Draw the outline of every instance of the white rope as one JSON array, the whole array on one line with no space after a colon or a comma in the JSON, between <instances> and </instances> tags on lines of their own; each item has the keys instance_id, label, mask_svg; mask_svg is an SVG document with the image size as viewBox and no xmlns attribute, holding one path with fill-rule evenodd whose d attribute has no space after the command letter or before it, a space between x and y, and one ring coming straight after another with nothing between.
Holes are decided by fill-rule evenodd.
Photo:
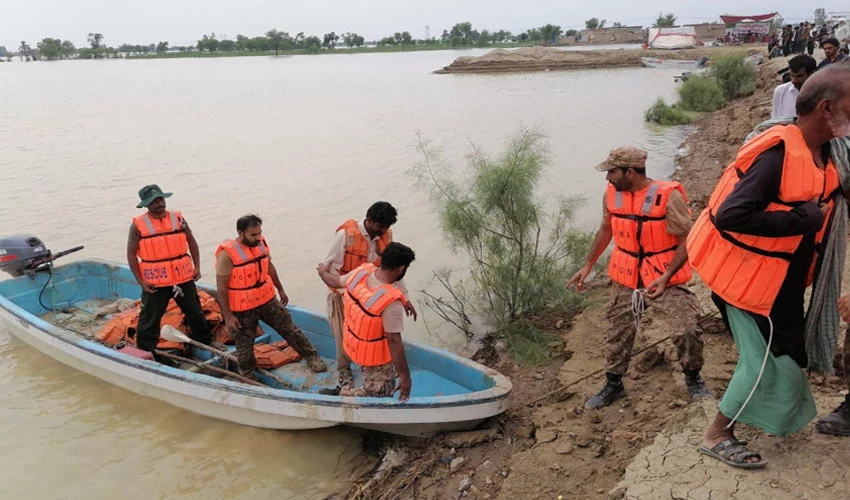
<instances>
[{"instance_id":1,"label":"white rope","mask_svg":"<svg viewBox=\"0 0 850 500\"><path fill-rule=\"evenodd\" d=\"M768 316L769 328L769 337L765 353L757 379L751 391L736 415L726 427L726 429L731 429L741 414L744 410L754 394L762 378L770 352L774 330L772 320Z\"/></svg>"},{"instance_id":2,"label":"white rope","mask_svg":"<svg viewBox=\"0 0 850 500\"><path fill-rule=\"evenodd\" d=\"M644 296L646 292L645 288L632 290L631 299L631 307L634 318L636 330L636 337L640 332L640 320L642 315L646 309L645 299Z\"/></svg>"}]
</instances>

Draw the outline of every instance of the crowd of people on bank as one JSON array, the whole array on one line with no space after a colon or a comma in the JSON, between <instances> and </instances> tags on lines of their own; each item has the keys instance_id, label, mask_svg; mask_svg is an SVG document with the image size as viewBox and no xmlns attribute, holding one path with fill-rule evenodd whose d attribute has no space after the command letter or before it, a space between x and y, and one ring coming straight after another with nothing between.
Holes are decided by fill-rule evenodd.
<instances>
[{"instance_id":1,"label":"crowd of people on bank","mask_svg":"<svg viewBox=\"0 0 850 500\"><path fill-rule=\"evenodd\" d=\"M811 56L817 46L823 48L823 44L830 39L837 40L836 47L847 55L850 41L850 26L843 17L833 24L815 25L807 21L795 26L789 24L784 26L781 31L769 35L767 40L769 58L807 53Z\"/></svg>"}]
</instances>

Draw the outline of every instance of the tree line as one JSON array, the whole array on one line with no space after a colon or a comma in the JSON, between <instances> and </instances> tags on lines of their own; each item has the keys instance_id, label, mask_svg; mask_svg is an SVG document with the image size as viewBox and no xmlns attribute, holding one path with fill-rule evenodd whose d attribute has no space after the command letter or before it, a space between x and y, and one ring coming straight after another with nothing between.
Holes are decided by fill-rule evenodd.
<instances>
[{"instance_id":1,"label":"tree line","mask_svg":"<svg viewBox=\"0 0 850 500\"><path fill-rule=\"evenodd\" d=\"M103 33L89 33L87 37L88 47L76 47L71 41L48 37L41 40L34 50L26 41L22 41L16 53L22 58L52 60L76 58L85 59L95 59L125 56L140 56L170 52L192 52L213 53L252 52L277 54L294 51L313 53L338 47L357 48L372 45L380 47L396 47L404 50L416 46L445 46L454 48L471 47L485 47L498 44L519 43L555 43L561 35L577 35L577 30L564 31L559 25L548 24L516 34L506 30L476 30L470 22L456 23L451 29L443 30L441 36L422 39L414 38L409 31L400 31L369 43L363 36L353 32L336 33L332 32L326 33L320 37L307 35L303 32L292 35L286 31L271 29L263 35L251 37L240 34L233 39L211 33L202 35L195 44L186 46L171 46L167 40L145 45L122 44L116 47L107 46Z\"/></svg>"}]
</instances>

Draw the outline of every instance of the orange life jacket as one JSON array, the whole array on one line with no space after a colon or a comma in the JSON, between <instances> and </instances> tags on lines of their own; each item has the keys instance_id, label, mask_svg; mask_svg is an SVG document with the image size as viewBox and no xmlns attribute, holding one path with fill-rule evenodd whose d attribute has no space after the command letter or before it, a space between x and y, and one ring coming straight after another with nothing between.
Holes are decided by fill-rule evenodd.
<instances>
[{"instance_id":1,"label":"orange life jacket","mask_svg":"<svg viewBox=\"0 0 850 500\"><path fill-rule=\"evenodd\" d=\"M796 125L774 126L740 147L736 160L725 170L706 207L689 234L688 251L691 264L709 288L726 302L738 308L768 317L773 304L784 281L793 255L804 236L773 237L755 236L718 230L712 221L718 209L759 155L780 143L784 142L785 152L779 196L767 206L766 211L789 211L795 206L816 198L828 203L829 209L825 221L829 219L834 206L833 194L839 189L838 173L830 159L824 172L816 166L800 130ZM822 241L828 224L824 223L815 236L816 246ZM812 279L815 258L810 268L808 285Z\"/></svg>"},{"instance_id":2,"label":"orange life jacket","mask_svg":"<svg viewBox=\"0 0 850 500\"><path fill-rule=\"evenodd\" d=\"M634 289L638 287L639 281L644 286L648 286L665 272L671 263L679 245L678 238L667 232L666 211L670 194L674 191L679 191L687 202L687 196L679 182L655 180L645 188L634 193L627 191L618 191L609 183L606 196L607 209L611 215L611 226L615 244L609 264L608 272L612 280L624 286ZM687 263L670 278L669 285L676 285L686 283L692 278L690 268Z\"/></svg>"},{"instance_id":3,"label":"orange life jacket","mask_svg":"<svg viewBox=\"0 0 850 500\"><path fill-rule=\"evenodd\" d=\"M299 361L301 357L299 353L285 341L279 341L269 344L255 344L254 351L257 367L263 369L274 369L286 364Z\"/></svg>"},{"instance_id":4,"label":"orange life jacket","mask_svg":"<svg viewBox=\"0 0 850 500\"><path fill-rule=\"evenodd\" d=\"M367 263L355 269L346 282L344 301L344 321L343 344L346 353L352 361L362 366L376 366L389 364L392 360L381 315L384 310L395 301L405 302L405 296L400 290L392 285L386 284L370 289L367 285L368 278L378 269L372 264Z\"/></svg>"},{"instance_id":5,"label":"orange life jacket","mask_svg":"<svg viewBox=\"0 0 850 500\"><path fill-rule=\"evenodd\" d=\"M343 265L340 269L340 274L343 275L368 262L368 253L370 241L360 231L357 221L350 219L338 227L336 231L345 230L345 253ZM371 263L379 268L381 261L380 257L386 247L392 240L392 233L389 228L377 241L377 250L378 258Z\"/></svg>"},{"instance_id":6,"label":"orange life jacket","mask_svg":"<svg viewBox=\"0 0 850 500\"><path fill-rule=\"evenodd\" d=\"M178 285L191 280L194 272L193 260L188 252L188 241L183 226L184 221L180 211L166 211L166 216L160 219L152 217L149 212L133 218L133 222L140 235L139 247L137 253L141 278L157 287L164 287Z\"/></svg>"},{"instance_id":7,"label":"orange life jacket","mask_svg":"<svg viewBox=\"0 0 850 500\"><path fill-rule=\"evenodd\" d=\"M231 311L240 312L254 309L267 303L275 297L275 287L269 276L269 248L265 238L261 238L260 244L254 248L244 245L237 239L225 241L215 251L216 258L222 251L226 251L233 264L228 284L228 300Z\"/></svg>"}]
</instances>

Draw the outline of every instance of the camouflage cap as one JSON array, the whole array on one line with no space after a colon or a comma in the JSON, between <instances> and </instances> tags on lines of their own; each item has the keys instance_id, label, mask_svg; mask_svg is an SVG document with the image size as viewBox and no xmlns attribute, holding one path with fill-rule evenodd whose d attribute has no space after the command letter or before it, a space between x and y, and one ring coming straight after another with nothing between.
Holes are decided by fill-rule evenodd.
<instances>
[{"instance_id":1,"label":"camouflage cap","mask_svg":"<svg viewBox=\"0 0 850 500\"><path fill-rule=\"evenodd\" d=\"M630 146L622 146L611 150L607 159L595 167L597 171L606 172L616 168L622 167L645 168L647 156L647 152L638 148Z\"/></svg>"}]
</instances>

